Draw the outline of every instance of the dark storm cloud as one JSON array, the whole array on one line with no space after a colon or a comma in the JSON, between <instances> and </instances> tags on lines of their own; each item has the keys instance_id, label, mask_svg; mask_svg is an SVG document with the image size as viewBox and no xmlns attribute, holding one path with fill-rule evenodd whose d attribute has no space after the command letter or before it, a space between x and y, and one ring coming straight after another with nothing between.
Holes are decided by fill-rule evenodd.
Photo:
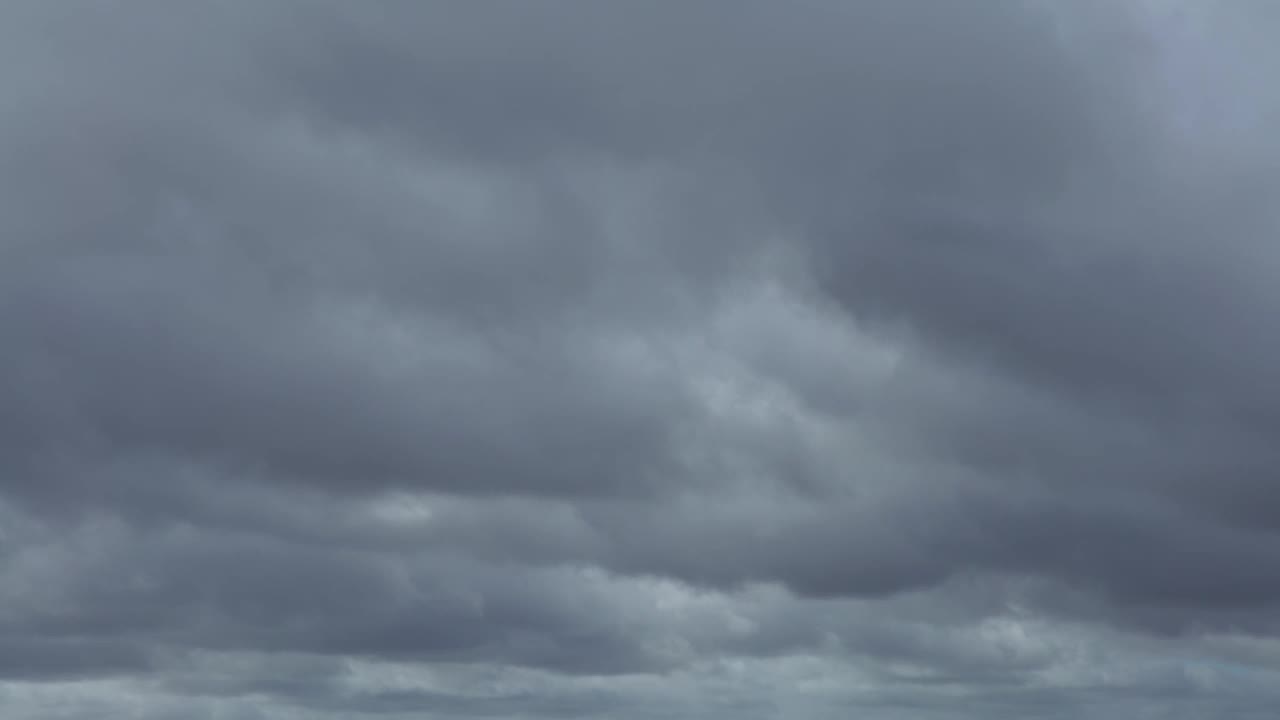
<instances>
[{"instance_id":1,"label":"dark storm cloud","mask_svg":"<svg viewBox=\"0 0 1280 720\"><path fill-rule=\"evenodd\" d=\"M1275 429L1280 348L1267 325L1275 309L1273 97L1255 69L1277 63L1260 29L1276 21L1264 8L1095 3L776 2L175 3L127 0L88 7L12 1L0 13L0 699L15 717L208 717L682 715L846 717L851 707L895 717L1073 716L1087 707L1245 716L1271 702L1280 649Z\"/></svg>"}]
</instances>

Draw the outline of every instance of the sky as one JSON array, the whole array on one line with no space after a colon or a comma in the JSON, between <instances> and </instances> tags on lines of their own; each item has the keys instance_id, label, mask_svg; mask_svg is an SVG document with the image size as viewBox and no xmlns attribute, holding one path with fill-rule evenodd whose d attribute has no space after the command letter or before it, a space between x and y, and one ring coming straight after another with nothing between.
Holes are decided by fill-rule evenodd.
<instances>
[{"instance_id":1,"label":"sky","mask_svg":"<svg viewBox=\"0 0 1280 720\"><path fill-rule=\"evenodd\" d=\"M966 0L219 0L0 1L0 714L7 720L647 719L822 720L1175 720L1272 718L1280 700L1280 106L1277 6L1265 0Z\"/></svg>"}]
</instances>

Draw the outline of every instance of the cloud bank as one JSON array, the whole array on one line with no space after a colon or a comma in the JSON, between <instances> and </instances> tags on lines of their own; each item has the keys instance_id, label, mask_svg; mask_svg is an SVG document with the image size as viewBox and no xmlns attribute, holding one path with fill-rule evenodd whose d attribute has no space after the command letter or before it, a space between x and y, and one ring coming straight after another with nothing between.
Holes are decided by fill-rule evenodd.
<instances>
[{"instance_id":1,"label":"cloud bank","mask_svg":"<svg viewBox=\"0 0 1280 720\"><path fill-rule=\"evenodd\" d=\"M0 9L0 708L15 720L98 718L889 718L1259 717L1280 699L1280 360L1280 253L1275 244L1280 96L1271 87L1278 14L1264 3L928 2L924 0L420 2L12 2Z\"/></svg>"}]
</instances>

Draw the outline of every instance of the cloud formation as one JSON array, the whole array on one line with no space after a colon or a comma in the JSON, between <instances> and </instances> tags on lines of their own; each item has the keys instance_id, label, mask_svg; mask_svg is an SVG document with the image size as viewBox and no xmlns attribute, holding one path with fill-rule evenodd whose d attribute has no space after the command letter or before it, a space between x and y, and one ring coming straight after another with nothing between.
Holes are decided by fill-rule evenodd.
<instances>
[{"instance_id":1,"label":"cloud formation","mask_svg":"<svg viewBox=\"0 0 1280 720\"><path fill-rule=\"evenodd\" d=\"M1127 716L1260 718L1280 700L1280 450L1280 353L1276 202L1274 11L1262 3L939 3L922 0L459 3L232 2L189 4L135 0L85 5L15 0L0 9L0 681L0 708L17 720L100 718L573 718L577 717L944 718Z\"/></svg>"}]
</instances>

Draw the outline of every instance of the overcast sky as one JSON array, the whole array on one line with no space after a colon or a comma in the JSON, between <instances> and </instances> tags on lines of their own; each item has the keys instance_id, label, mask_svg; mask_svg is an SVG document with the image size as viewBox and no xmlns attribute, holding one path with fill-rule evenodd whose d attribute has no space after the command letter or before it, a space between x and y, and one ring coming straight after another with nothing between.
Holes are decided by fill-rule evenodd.
<instances>
[{"instance_id":1,"label":"overcast sky","mask_svg":"<svg viewBox=\"0 0 1280 720\"><path fill-rule=\"evenodd\" d=\"M654 719L900 720L1269 718L1280 704L1280 57L1280 10L1269 0L420 0L0 0L0 714L5 720Z\"/></svg>"}]
</instances>

